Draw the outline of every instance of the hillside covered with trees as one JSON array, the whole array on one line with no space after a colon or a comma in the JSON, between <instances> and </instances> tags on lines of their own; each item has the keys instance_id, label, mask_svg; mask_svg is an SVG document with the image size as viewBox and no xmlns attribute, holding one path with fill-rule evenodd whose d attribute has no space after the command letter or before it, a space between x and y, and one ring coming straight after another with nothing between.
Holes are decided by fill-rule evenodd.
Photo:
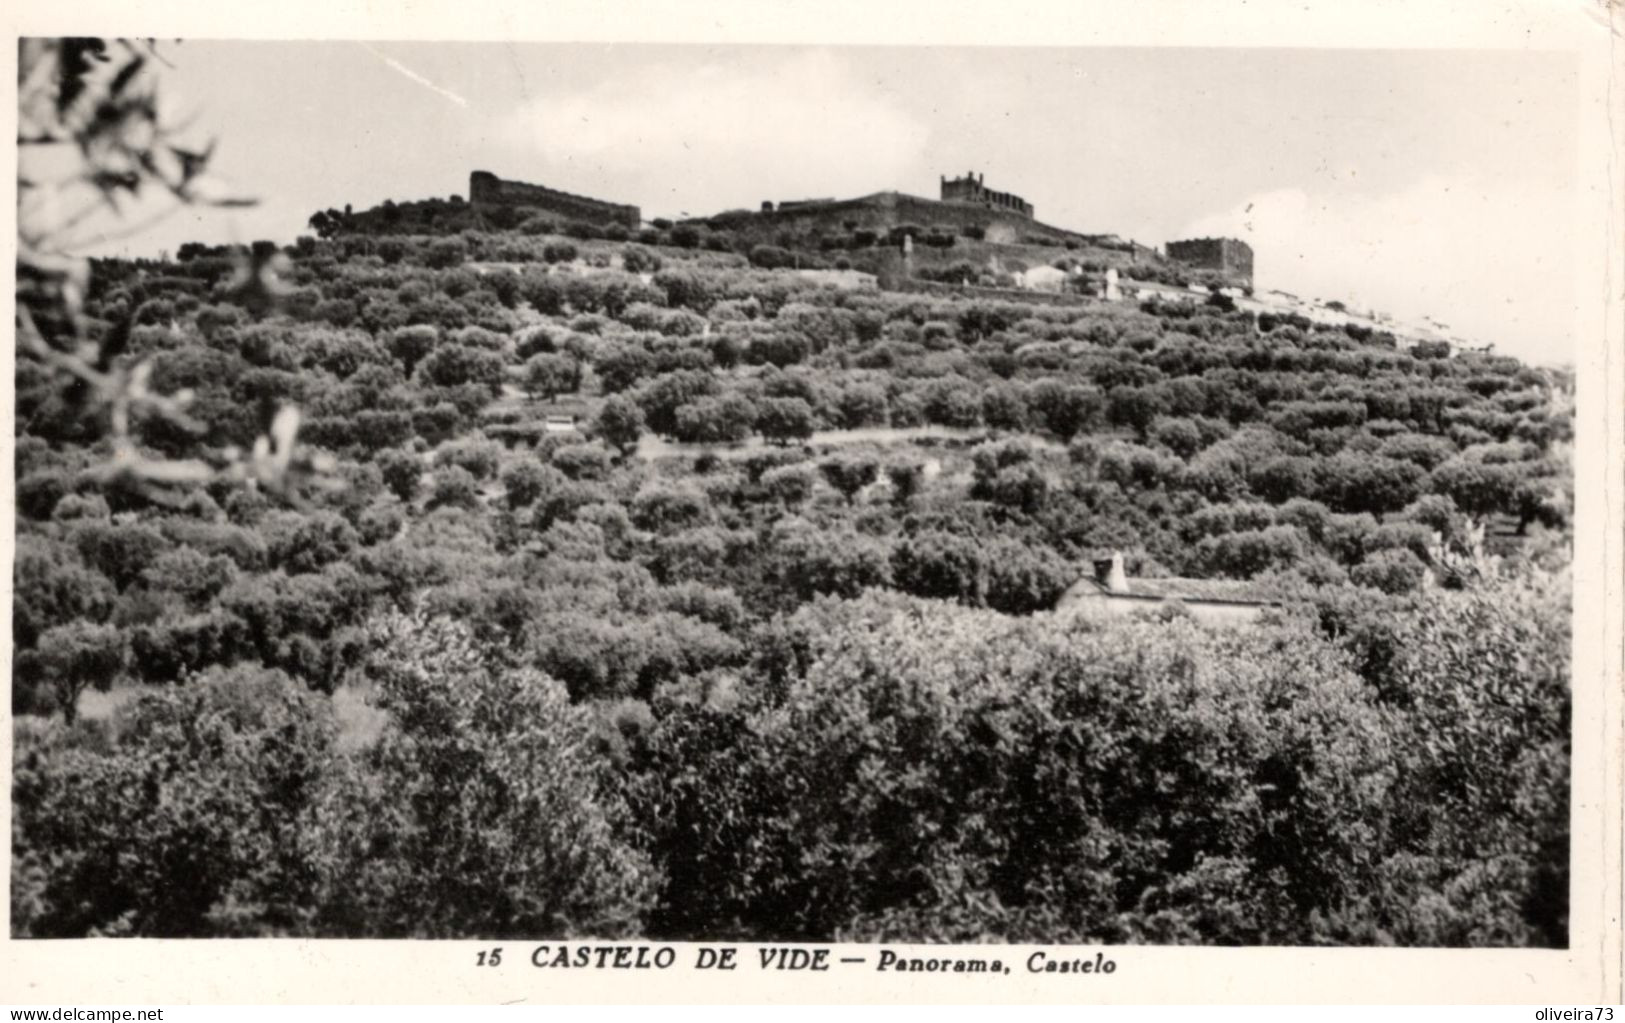
<instances>
[{"instance_id":1,"label":"hillside covered with trees","mask_svg":"<svg viewBox=\"0 0 1625 1023\"><path fill-rule=\"evenodd\" d=\"M16 935L619 936L753 939L1567 946L1571 382L1560 372L1197 305L1038 304L845 288L661 230L643 240L536 221L435 233L336 232L241 252L188 245L173 260L93 262L78 327L106 366L139 367L141 387L185 406L119 405L48 357L17 361L12 925ZM1175 605L1121 620L1053 615L1057 596L1117 549L1135 574L1231 580L1278 596L1253 629L1205 627ZM25 286L46 342L69 332ZM274 482L233 467L276 461Z\"/></svg>"}]
</instances>

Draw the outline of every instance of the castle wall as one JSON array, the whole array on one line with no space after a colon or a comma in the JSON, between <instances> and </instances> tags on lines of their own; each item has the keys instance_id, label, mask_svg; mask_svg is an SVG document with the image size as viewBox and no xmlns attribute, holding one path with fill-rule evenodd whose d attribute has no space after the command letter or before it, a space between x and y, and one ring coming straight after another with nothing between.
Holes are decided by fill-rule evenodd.
<instances>
[{"instance_id":1,"label":"castle wall","mask_svg":"<svg viewBox=\"0 0 1625 1023\"><path fill-rule=\"evenodd\" d=\"M746 211L698 220L730 231L752 243L776 244L780 233L804 239L814 233L837 234L847 231L847 223L882 233L900 224L913 224L927 230L938 226L959 235L966 226L983 227L987 241L1010 244L1031 240L1058 245L1070 240L1081 245L1093 245L1096 238L1047 225L1010 210L977 204L939 201L893 191L858 198L814 203L808 205L784 204L757 212Z\"/></svg>"},{"instance_id":2,"label":"castle wall","mask_svg":"<svg viewBox=\"0 0 1625 1023\"><path fill-rule=\"evenodd\" d=\"M641 210L636 206L611 203L532 184L504 180L486 171L474 171L470 178L469 200L477 212L494 207L502 207L543 212L567 219L599 224L618 223L635 230L641 225Z\"/></svg>"}]
</instances>

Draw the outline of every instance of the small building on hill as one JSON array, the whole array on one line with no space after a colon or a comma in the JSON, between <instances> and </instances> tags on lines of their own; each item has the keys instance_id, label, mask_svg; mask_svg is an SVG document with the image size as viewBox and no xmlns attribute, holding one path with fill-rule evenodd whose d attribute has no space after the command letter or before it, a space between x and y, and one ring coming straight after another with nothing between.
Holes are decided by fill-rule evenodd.
<instances>
[{"instance_id":1,"label":"small building on hill","mask_svg":"<svg viewBox=\"0 0 1625 1023\"><path fill-rule=\"evenodd\" d=\"M1021 271L1013 275L1017 286L1025 290L1059 292L1065 289L1072 276L1064 270L1052 266L1044 265Z\"/></svg>"},{"instance_id":2,"label":"small building on hill","mask_svg":"<svg viewBox=\"0 0 1625 1023\"><path fill-rule=\"evenodd\" d=\"M1079 581L1065 591L1058 601L1055 610L1058 615L1099 614L1119 616L1177 606L1182 607L1200 623L1236 627L1250 625L1268 608L1280 606L1254 584L1246 581L1160 577L1136 577L1131 580L1126 574L1122 553L1114 552L1111 557L1094 561L1094 574Z\"/></svg>"},{"instance_id":3,"label":"small building on hill","mask_svg":"<svg viewBox=\"0 0 1625 1023\"><path fill-rule=\"evenodd\" d=\"M1201 238L1167 242L1166 253L1168 257L1194 269L1212 270L1243 280L1250 284L1253 277L1253 253L1249 245L1237 239L1227 238Z\"/></svg>"}]
</instances>

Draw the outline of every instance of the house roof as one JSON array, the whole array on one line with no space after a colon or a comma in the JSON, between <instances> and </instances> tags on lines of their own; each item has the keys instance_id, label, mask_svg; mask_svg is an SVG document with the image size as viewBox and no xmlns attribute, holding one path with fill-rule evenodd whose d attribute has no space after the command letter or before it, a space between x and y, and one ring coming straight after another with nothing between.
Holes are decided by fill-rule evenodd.
<instances>
[{"instance_id":1,"label":"house roof","mask_svg":"<svg viewBox=\"0 0 1625 1023\"><path fill-rule=\"evenodd\" d=\"M1254 605L1274 604L1281 595L1272 588L1250 580L1206 579L1175 577L1133 577L1128 579L1128 591L1115 594L1094 578L1082 579L1067 591L1063 599L1098 595L1129 599L1197 601Z\"/></svg>"}]
</instances>

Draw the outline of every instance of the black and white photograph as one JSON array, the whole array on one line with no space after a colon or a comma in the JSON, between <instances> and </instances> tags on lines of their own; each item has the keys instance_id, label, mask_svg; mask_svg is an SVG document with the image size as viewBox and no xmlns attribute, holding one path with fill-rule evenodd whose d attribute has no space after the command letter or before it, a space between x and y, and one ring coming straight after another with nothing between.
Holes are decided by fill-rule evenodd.
<instances>
[{"instance_id":1,"label":"black and white photograph","mask_svg":"<svg viewBox=\"0 0 1625 1023\"><path fill-rule=\"evenodd\" d=\"M600 942L852 943L893 972L976 970L1009 945L1569 949L1575 901L1599 896L1571 883L1577 336L1582 147L1574 53L1508 49L635 43L105 36L18 39L9 898L9 937L546 940L564 961ZM1006 969L1084 969L1059 951Z\"/></svg>"}]
</instances>

